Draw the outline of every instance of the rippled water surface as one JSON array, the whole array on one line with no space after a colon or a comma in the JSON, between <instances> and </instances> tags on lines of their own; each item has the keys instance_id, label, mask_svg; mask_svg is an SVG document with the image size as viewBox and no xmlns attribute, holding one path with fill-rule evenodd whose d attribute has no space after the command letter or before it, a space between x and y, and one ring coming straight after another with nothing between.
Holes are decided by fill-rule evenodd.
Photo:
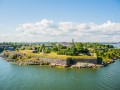
<instances>
[{"instance_id":1,"label":"rippled water surface","mask_svg":"<svg viewBox=\"0 0 120 90\"><path fill-rule=\"evenodd\" d=\"M11 64L8 62L7 62L1 58L0 59L0 90L120 90L120 60L116 60L116 62L107 66L107 67L100 68L94 69L76 69L66 68L62 69L56 68L51 68L47 66L20 66ZM120 44L115 44L113 45L119 48L120 48Z\"/></svg>"},{"instance_id":2,"label":"rippled water surface","mask_svg":"<svg viewBox=\"0 0 120 90\"><path fill-rule=\"evenodd\" d=\"M20 66L11 64L8 62L7 62L1 58L0 59L0 90L120 90L120 60L118 60L114 63L106 67L95 69L76 69L66 68L62 69L58 68L51 68L47 66Z\"/></svg>"}]
</instances>

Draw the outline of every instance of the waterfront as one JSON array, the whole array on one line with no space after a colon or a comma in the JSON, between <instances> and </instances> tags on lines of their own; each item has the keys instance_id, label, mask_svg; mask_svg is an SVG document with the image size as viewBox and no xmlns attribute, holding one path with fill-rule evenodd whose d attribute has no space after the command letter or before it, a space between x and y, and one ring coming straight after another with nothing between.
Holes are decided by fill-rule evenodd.
<instances>
[{"instance_id":1,"label":"waterfront","mask_svg":"<svg viewBox=\"0 0 120 90\"><path fill-rule=\"evenodd\" d=\"M33 66L35 65L29 66L21 66L12 64L8 62L7 62L1 58L0 59L0 90L81 90L79 89L84 90L119 90L120 88L120 69L119 71L120 65L120 60L116 60L115 63L113 63L107 66L108 67L96 68L84 68L80 69L62 68L52 68L48 66ZM120 45L116 45L119 47Z\"/></svg>"},{"instance_id":2,"label":"waterfront","mask_svg":"<svg viewBox=\"0 0 120 90\"><path fill-rule=\"evenodd\" d=\"M82 68L84 69L76 69L66 68L62 69L58 68L51 68L47 66L22 66L11 64L0 58L0 90L80 90L78 89L85 90L119 90L120 88L120 69L119 71L120 65L120 61L118 60L114 63L109 65L109 66L101 68L93 69L92 68L88 69Z\"/></svg>"}]
</instances>

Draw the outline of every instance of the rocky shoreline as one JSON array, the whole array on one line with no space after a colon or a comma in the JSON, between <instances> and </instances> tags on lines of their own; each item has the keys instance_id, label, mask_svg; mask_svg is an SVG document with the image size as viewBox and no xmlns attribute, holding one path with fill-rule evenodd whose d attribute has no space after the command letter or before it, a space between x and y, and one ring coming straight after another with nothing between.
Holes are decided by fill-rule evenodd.
<instances>
[{"instance_id":1,"label":"rocky shoreline","mask_svg":"<svg viewBox=\"0 0 120 90\"><path fill-rule=\"evenodd\" d=\"M10 60L4 57L5 58L1 57L8 62L9 62L13 64L22 65L20 66L25 65L49 65L51 67L61 67L66 68L64 67L78 68L95 68L104 67L105 65L96 64L90 63L79 62L76 64L66 65L68 64L62 64L58 63L60 64L56 63L47 63L41 62L43 63L38 62L34 62L29 60L30 61L22 62L14 62L14 60Z\"/></svg>"},{"instance_id":2,"label":"rocky shoreline","mask_svg":"<svg viewBox=\"0 0 120 90\"><path fill-rule=\"evenodd\" d=\"M8 55L4 53L3 52L0 56L5 60L14 64L21 65L49 65L51 67L59 67L57 66L61 67L65 67L78 68L96 68L103 67L107 65L109 65L107 64L99 64L97 63L97 59L83 59L85 60L81 59L73 59L75 60L71 59L67 59L65 60L53 58L47 58L37 57L33 59L35 60L31 60L34 58L27 59L25 60L22 58L26 56L25 55L20 53L14 53L14 56L18 58L18 57L22 57L18 59L20 60L15 59L11 59L6 56ZM111 63L113 63L113 61L111 61L109 64L110 64Z\"/></svg>"}]
</instances>

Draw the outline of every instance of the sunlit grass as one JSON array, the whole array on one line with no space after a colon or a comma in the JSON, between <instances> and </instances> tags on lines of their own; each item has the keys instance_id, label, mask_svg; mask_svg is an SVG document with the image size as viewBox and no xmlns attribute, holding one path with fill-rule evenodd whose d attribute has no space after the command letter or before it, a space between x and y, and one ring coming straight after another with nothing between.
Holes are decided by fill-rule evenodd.
<instances>
[{"instance_id":1,"label":"sunlit grass","mask_svg":"<svg viewBox=\"0 0 120 90\"><path fill-rule=\"evenodd\" d=\"M57 55L57 53L53 52L46 54L48 53L43 54L45 53L32 53L32 50L20 50L19 52L26 54L28 57L37 57L50 58L55 58L64 60L68 58L77 59L95 59L97 57L91 56L86 56L88 55L80 56L73 56L61 55Z\"/></svg>"}]
</instances>

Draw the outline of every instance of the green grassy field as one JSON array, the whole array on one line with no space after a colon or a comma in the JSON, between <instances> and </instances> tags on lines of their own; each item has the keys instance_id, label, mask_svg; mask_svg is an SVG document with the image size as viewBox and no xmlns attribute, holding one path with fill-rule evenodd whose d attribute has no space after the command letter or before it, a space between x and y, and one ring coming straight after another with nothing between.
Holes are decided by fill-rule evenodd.
<instances>
[{"instance_id":1,"label":"green grassy field","mask_svg":"<svg viewBox=\"0 0 120 90\"><path fill-rule=\"evenodd\" d=\"M53 52L47 54L45 53L46 54L40 53L32 53L32 50L20 50L19 52L26 54L28 57L37 57L50 58L54 58L63 59L64 60L68 58L77 59L96 59L96 57L92 56L82 55L84 56L73 56L61 55L57 55L57 53Z\"/></svg>"}]
</instances>

